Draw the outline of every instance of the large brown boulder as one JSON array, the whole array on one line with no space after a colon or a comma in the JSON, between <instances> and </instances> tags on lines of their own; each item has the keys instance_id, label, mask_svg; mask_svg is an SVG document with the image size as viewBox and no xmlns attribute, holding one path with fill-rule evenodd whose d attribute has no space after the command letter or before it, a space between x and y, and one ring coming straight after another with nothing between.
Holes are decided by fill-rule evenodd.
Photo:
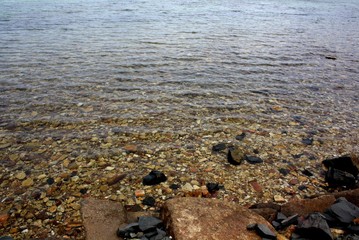
<instances>
[{"instance_id":1,"label":"large brown boulder","mask_svg":"<svg viewBox=\"0 0 359 240\"><path fill-rule=\"evenodd\" d=\"M281 212L287 216L292 216L290 215L298 214L304 216L314 212L323 212L335 202L335 197L331 195L325 195L312 199L299 199L293 200L281 206Z\"/></svg>"},{"instance_id":2,"label":"large brown boulder","mask_svg":"<svg viewBox=\"0 0 359 240\"><path fill-rule=\"evenodd\" d=\"M167 201L164 206L161 213L161 217L165 223L169 233L176 240L196 240L200 239L209 240L238 239L243 240L258 240L263 239L254 232L246 230L247 224L258 223L264 224L275 233L273 228L264 218L250 210L239 205L214 199L194 198L176 198Z\"/></svg>"},{"instance_id":3,"label":"large brown boulder","mask_svg":"<svg viewBox=\"0 0 359 240\"><path fill-rule=\"evenodd\" d=\"M117 240L119 239L116 234L116 232L119 226L127 222L127 218L126 213L122 205L118 203L106 200L99 200L91 198L88 198L83 200L81 204L82 206L81 211L82 213L83 223L86 230L86 240L97 240L101 239L112 240Z\"/></svg>"},{"instance_id":4,"label":"large brown boulder","mask_svg":"<svg viewBox=\"0 0 359 240\"><path fill-rule=\"evenodd\" d=\"M343 191L332 194L335 196L336 200L337 199L341 197L345 197L348 201L356 205L357 206L359 206L359 188L356 188L358 189Z\"/></svg>"}]
</instances>

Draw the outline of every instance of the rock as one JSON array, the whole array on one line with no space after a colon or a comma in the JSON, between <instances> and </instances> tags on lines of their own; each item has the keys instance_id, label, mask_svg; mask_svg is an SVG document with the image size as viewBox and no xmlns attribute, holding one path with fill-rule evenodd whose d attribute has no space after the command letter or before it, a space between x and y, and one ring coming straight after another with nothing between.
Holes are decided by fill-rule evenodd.
<instances>
[{"instance_id":1,"label":"rock","mask_svg":"<svg viewBox=\"0 0 359 240\"><path fill-rule=\"evenodd\" d=\"M295 214L285 219L280 222L280 228L285 228L291 225L297 224L298 220L298 216L300 215L297 214Z\"/></svg>"},{"instance_id":2,"label":"rock","mask_svg":"<svg viewBox=\"0 0 359 240\"><path fill-rule=\"evenodd\" d=\"M359 188L356 188L358 189L344 191L338 192L333 194L336 199L343 197L347 199L347 201L348 201L356 205L357 206L359 206Z\"/></svg>"},{"instance_id":3,"label":"rock","mask_svg":"<svg viewBox=\"0 0 359 240\"><path fill-rule=\"evenodd\" d=\"M117 232L117 236L123 238L132 238L132 235L130 234L136 234L140 231L139 224L137 223L133 223L129 224L126 225L124 223L122 226L118 228Z\"/></svg>"},{"instance_id":4,"label":"rock","mask_svg":"<svg viewBox=\"0 0 359 240\"><path fill-rule=\"evenodd\" d=\"M156 170L152 170L148 175L143 178L143 185L156 185L167 180L167 177L161 172Z\"/></svg>"},{"instance_id":5,"label":"rock","mask_svg":"<svg viewBox=\"0 0 359 240\"><path fill-rule=\"evenodd\" d=\"M165 202L161 215L170 234L177 240L192 240L205 239L222 240L225 235L225 239L232 239L251 240L262 239L256 234L246 229L247 225L252 223L265 224L270 230L274 230L272 226L262 217L248 209L235 204L214 199L200 198L174 198Z\"/></svg>"},{"instance_id":6,"label":"rock","mask_svg":"<svg viewBox=\"0 0 359 240\"><path fill-rule=\"evenodd\" d=\"M121 175L116 175L108 178L107 180L107 184L110 186L111 186L119 182L124 179L127 175L128 174L119 174Z\"/></svg>"},{"instance_id":7,"label":"rock","mask_svg":"<svg viewBox=\"0 0 359 240\"><path fill-rule=\"evenodd\" d=\"M344 171L331 167L329 167L329 168L325 175L325 181L328 183L329 187L336 187L343 186L352 187L355 185L356 181L356 180L355 176L348 172Z\"/></svg>"},{"instance_id":8,"label":"rock","mask_svg":"<svg viewBox=\"0 0 359 240\"><path fill-rule=\"evenodd\" d=\"M290 170L289 169L281 168L277 170L284 176L288 175L290 172Z\"/></svg>"},{"instance_id":9,"label":"rock","mask_svg":"<svg viewBox=\"0 0 359 240\"><path fill-rule=\"evenodd\" d=\"M122 205L116 202L104 200L99 200L91 198L85 198L81 203L81 209L83 222L86 232L86 239L89 240L105 239L108 240L118 240L116 233L116 229L122 224L127 222L127 219L125 211Z\"/></svg>"},{"instance_id":10,"label":"rock","mask_svg":"<svg viewBox=\"0 0 359 240\"><path fill-rule=\"evenodd\" d=\"M244 158L244 154L242 153L240 149L236 148L232 149L229 149L227 155L227 159L230 164L235 165L240 165L242 162Z\"/></svg>"},{"instance_id":11,"label":"rock","mask_svg":"<svg viewBox=\"0 0 359 240\"><path fill-rule=\"evenodd\" d=\"M26 173L23 171L20 172L15 175L15 176L17 179L22 180L26 177Z\"/></svg>"},{"instance_id":12,"label":"rock","mask_svg":"<svg viewBox=\"0 0 359 240\"><path fill-rule=\"evenodd\" d=\"M33 185L34 183L32 178L28 178L22 182L22 186L25 187L29 187Z\"/></svg>"},{"instance_id":13,"label":"rock","mask_svg":"<svg viewBox=\"0 0 359 240\"><path fill-rule=\"evenodd\" d=\"M149 196L147 197L144 199L143 199L142 203L143 205L152 206L150 207L155 206L155 202L156 202L154 198Z\"/></svg>"},{"instance_id":14,"label":"rock","mask_svg":"<svg viewBox=\"0 0 359 240\"><path fill-rule=\"evenodd\" d=\"M357 159L353 157L349 156L344 156L340 157L331 159L327 159L323 161L322 162L324 166L328 169L330 168L334 168L351 174L356 177L359 173L359 163Z\"/></svg>"},{"instance_id":15,"label":"rock","mask_svg":"<svg viewBox=\"0 0 359 240\"><path fill-rule=\"evenodd\" d=\"M190 183L186 183L186 184L182 186L182 190L187 192L191 192L193 189L192 185Z\"/></svg>"},{"instance_id":16,"label":"rock","mask_svg":"<svg viewBox=\"0 0 359 240\"><path fill-rule=\"evenodd\" d=\"M306 145L312 145L313 143L313 138L304 138L303 140L302 138L302 143Z\"/></svg>"},{"instance_id":17,"label":"rock","mask_svg":"<svg viewBox=\"0 0 359 240\"><path fill-rule=\"evenodd\" d=\"M48 185L52 185L55 181L54 178L51 177L47 179L46 182Z\"/></svg>"},{"instance_id":18,"label":"rock","mask_svg":"<svg viewBox=\"0 0 359 240\"><path fill-rule=\"evenodd\" d=\"M349 202L344 198L340 198L336 200L334 204L329 207L326 211L326 216L330 216L329 222L331 222L331 225L342 225L346 226L350 224L354 219L359 217L359 207Z\"/></svg>"},{"instance_id":19,"label":"rock","mask_svg":"<svg viewBox=\"0 0 359 240\"><path fill-rule=\"evenodd\" d=\"M302 175L303 174L309 177L313 176L313 175L309 170L305 169L302 171Z\"/></svg>"},{"instance_id":20,"label":"rock","mask_svg":"<svg viewBox=\"0 0 359 240\"><path fill-rule=\"evenodd\" d=\"M241 141L245 138L246 134L244 131L242 134L241 132L241 134L236 136L235 139L239 141Z\"/></svg>"},{"instance_id":21,"label":"rock","mask_svg":"<svg viewBox=\"0 0 359 240\"><path fill-rule=\"evenodd\" d=\"M325 195L312 199L296 199L292 200L287 203L286 203L281 207L281 211L284 215L289 216L293 215L298 213L304 216L314 212L323 212L335 202L335 197L330 195Z\"/></svg>"},{"instance_id":22,"label":"rock","mask_svg":"<svg viewBox=\"0 0 359 240\"><path fill-rule=\"evenodd\" d=\"M143 216L139 217L139 222L138 220L139 227L141 231L146 232L150 230L154 230L157 228L161 227L162 223L163 224L161 220L155 217L151 216Z\"/></svg>"},{"instance_id":23,"label":"rock","mask_svg":"<svg viewBox=\"0 0 359 240\"><path fill-rule=\"evenodd\" d=\"M10 216L8 213L3 213L1 214L0 215L0 226L5 225L7 222Z\"/></svg>"},{"instance_id":24,"label":"rock","mask_svg":"<svg viewBox=\"0 0 359 240\"><path fill-rule=\"evenodd\" d=\"M286 202L285 198L284 198L280 195L274 195L274 197L273 197L275 202L282 203Z\"/></svg>"},{"instance_id":25,"label":"rock","mask_svg":"<svg viewBox=\"0 0 359 240\"><path fill-rule=\"evenodd\" d=\"M123 148L126 152L131 153L136 153L138 151L138 147L136 145L130 144L129 145L125 145Z\"/></svg>"},{"instance_id":26,"label":"rock","mask_svg":"<svg viewBox=\"0 0 359 240\"><path fill-rule=\"evenodd\" d=\"M219 184L217 183L207 183L206 186L209 193L213 193L217 191L219 191Z\"/></svg>"},{"instance_id":27,"label":"rock","mask_svg":"<svg viewBox=\"0 0 359 240\"><path fill-rule=\"evenodd\" d=\"M180 188L180 185L176 184L171 184L169 187L171 188L169 189L176 190Z\"/></svg>"},{"instance_id":28,"label":"rock","mask_svg":"<svg viewBox=\"0 0 359 240\"><path fill-rule=\"evenodd\" d=\"M221 143L216 145L215 144L212 148L212 151L217 152L222 151L226 149L226 144L225 143Z\"/></svg>"},{"instance_id":29,"label":"rock","mask_svg":"<svg viewBox=\"0 0 359 240\"><path fill-rule=\"evenodd\" d=\"M251 210L260 215L268 221L268 222L272 222L274 220L277 213L277 210L270 208L259 208L257 209L251 209Z\"/></svg>"},{"instance_id":30,"label":"rock","mask_svg":"<svg viewBox=\"0 0 359 240\"><path fill-rule=\"evenodd\" d=\"M291 185L295 185L299 183L299 180L295 178L293 179L291 179L288 183Z\"/></svg>"},{"instance_id":31,"label":"rock","mask_svg":"<svg viewBox=\"0 0 359 240\"><path fill-rule=\"evenodd\" d=\"M2 236L1 235L0 240L13 240L13 238L9 236Z\"/></svg>"},{"instance_id":32,"label":"rock","mask_svg":"<svg viewBox=\"0 0 359 240\"><path fill-rule=\"evenodd\" d=\"M139 190L135 190L135 195L137 198L140 197L144 197L145 195L145 191L141 189Z\"/></svg>"},{"instance_id":33,"label":"rock","mask_svg":"<svg viewBox=\"0 0 359 240\"><path fill-rule=\"evenodd\" d=\"M249 156L247 155L246 154L245 159L248 163L253 164L263 163L263 160L261 158L253 156Z\"/></svg>"},{"instance_id":34,"label":"rock","mask_svg":"<svg viewBox=\"0 0 359 240\"><path fill-rule=\"evenodd\" d=\"M255 180L249 182L250 184L256 192L262 192L263 190L261 185Z\"/></svg>"},{"instance_id":35,"label":"rock","mask_svg":"<svg viewBox=\"0 0 359 240\"><path fill-rule=\"evenodd\" d=\"M256 224L255 230L257 234L263 238L268 239L276 239L276 234L267 227L267 225L263 224Z\"/></svg>"},{"instance_id":36,"label":"rock","mask_svg":"<svg viewBox=\"0 0 359 240\"><path fill-rule=\"evenodd\" d=\"M312 213L304 220L299 221L298 225L295 231L295 233L299 235L302 238L315 239L328 240L332 240L333 238L329 227L323 215L319 213Z\"/></svg>"}]
</instances>

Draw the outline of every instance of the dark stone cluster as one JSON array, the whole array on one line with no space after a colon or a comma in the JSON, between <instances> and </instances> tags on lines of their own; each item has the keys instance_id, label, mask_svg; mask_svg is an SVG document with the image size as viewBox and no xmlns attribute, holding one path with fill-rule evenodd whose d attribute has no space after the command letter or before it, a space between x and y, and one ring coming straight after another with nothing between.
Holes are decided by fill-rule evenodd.
<instances>
[{"instance_id":1,"label":"dark stone cluster","mask_svg":"<svg viewBox=\"0 0 359 240\"><path fill-rule=\"evenodd\" d=\"M117 231L117 236L126 239L131 239L152 240L170 240L171 238L167 236L165 231L164 229L163 222L159 219L155 217L149 216L142 216L138 218L138 222L129 224L119 228Z\"/></svg>"}]
</instances>

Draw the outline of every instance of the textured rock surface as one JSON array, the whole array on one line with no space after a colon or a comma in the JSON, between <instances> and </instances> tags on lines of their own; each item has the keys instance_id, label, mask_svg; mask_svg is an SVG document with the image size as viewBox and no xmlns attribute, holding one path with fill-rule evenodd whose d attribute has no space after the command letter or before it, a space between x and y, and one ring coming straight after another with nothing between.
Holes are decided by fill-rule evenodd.
<instances>
[{"instance_id":1,"label":"textured rock surface","mask_svg":"<svg viewBox=\"0 0 359 240\"><path fill-rule=\"evenodd\" d=\"M359 206L359 188L357 189L352 190L337 192L339 193L334 193L335 198L337 199L341 197L345 197L348 201L358 206Z\"/></svg>"},{"instance_id":2,"label":"textured rock surface","mask_svg":"<svg viewBox=\"0 0 359 240\"><path fill-rule=\"evenodd\" d=\"M182 240L213 239L211 240L234 239L249 240L262 239L254 232L248 231L246 228L248 224L257 223L265 224L270 229L274 231L273 227L262 217L250 210L235 204L221 201L214 199L184 198L176 198L167 201L164 206L161 215L171 235L177 240Z\"/></svg>"},{"instance_id":3,"label":"textured rock surface","mask_svg":"<svg viewBox=\"0 0 359 240\"><path fill-rule=\"evenodd\" d=\"M307 215L313 212L323 212L335 202L335 197L331 195L325 195L320 197L312 199L300 199L291 201L283 205L281 209L281 212L287 216L290 216L298 213L299 214L303 216Z\"/></svg>"},{"instance_id":4,"label":"textured rock surface","mask_svg":"<svg viewBox=\"0 0 359 240\"><path fill-rule=\"evenodd\" d=\"M118 203L105 200L100 200L88 198L82 201L82 213L83 223L86 230L86 240L98 240L102 239L111 240L117 240L119 239L116 234L116 231L120 225L127 222L126 214L124 209L122 205Z\"/></svg>"}]
</instances>

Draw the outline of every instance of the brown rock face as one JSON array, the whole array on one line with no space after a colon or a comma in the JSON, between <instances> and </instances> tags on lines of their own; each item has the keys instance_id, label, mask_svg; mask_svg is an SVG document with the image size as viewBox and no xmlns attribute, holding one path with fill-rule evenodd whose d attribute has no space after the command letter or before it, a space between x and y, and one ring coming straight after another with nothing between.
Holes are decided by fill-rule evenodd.
<instances>
[{"instance_id":1,"label":"brown rock face","mask_svg":"<svg viewBox=\"0 0 359 240\"><path fill-rule=\"evenodd\" d=\"M123 207L120 203L112 202L105 200L98 200L89 198L82 201L82 213L83 223L86 230L86 240L97 240L101 239L112 240L117 240L119 239L116 234L117 229L121 224L126 223L127 219L125 211Z\"/></svg>"},{"instance_id":2,"label":"brown rock face","mask_svg":"<svg viewBox=\"0 0 359 240\"><path fill-rule=\"evenodd\" d=\"M248 209L235 204L221 201L215 199L193 198L176 198L167 201L161 213L161 217L165 223L168 230L175 240L196 240L200 239L213 240L233 239L248 240L262 239L254 232L248 231L246 228L248 224L257 223L261 223L266 225L274 232L275 232L272 226L262 217Z\"/></svg>"},{"instance_id":3,"label":"brown rock face","mask_svg":"<svg viewBox=\"0 0 359 240\"><path fill-rule=\"evenodd\" d=\"M326 195L312 199L300 199L291 201L285 204L281 207L281 212L287 216L292 216L290 215L298 214L304 216L314 212L323 212L335 202L335 197L331 195Z\"/></svg>"},{"instance_id":4,"label":"brown rock face","mask_svg":"<svg viewBox=\"0 0 359 240\"><path fill-rule=\"evenodd\" d=\"M334 193L334 195L336 199L341 197L345 197L348 201L358 206L359 206L359 188L357 188L357 189L345 191L340 192L336 193Z\"/></svg>"}]
</instances>

